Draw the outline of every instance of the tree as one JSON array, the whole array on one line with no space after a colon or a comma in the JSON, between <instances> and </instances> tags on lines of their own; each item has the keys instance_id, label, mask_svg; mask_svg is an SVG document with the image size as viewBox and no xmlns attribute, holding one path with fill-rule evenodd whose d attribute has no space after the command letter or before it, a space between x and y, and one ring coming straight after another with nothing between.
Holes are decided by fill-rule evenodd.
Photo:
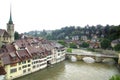
<instances>
[{"instance_id":1,"label":"tree","mask_svg":"<svg viewBox=\"0 0 120 80\"><path fill-rule=\"evenodd\" d=\"M103 39L101 42L101 48L105 49L110 48L111 44L110 40L108 39Z\"/></svg>"},{"instance_id":2,"label":"tree","mask_svg":"<svg viewBox=\"0 0 120 80\"><path fill-rule=\"evenodd\" d=\"M115 75L113 76L108 80L120 80L120 75Z\"/></svg>"},{"instance_id":3,"label":"tree","mask_svg":"<svg viewBox=\"0 0 120 80\"><path fill-rule=\"evenodd\" d=\"M60 43L60 44L65 46L66 45L65 41L61 40L59 40L58 43Z\"/></svg>"},{"instance_id":4,"label":"tree","mask_svg":"<svg viewBox=\"0 0 120 80\"><path fill-rule=\"evenodd\" d=\"M87 48L89 47L89 44L87 42L83 42L80 46L80 47Z\"/></svg>"},{"instance_id":5,"label":"tree","mask_svg":"<svg viewBox=\"0 0 120 80\"><path fill-rule=\"evenodd\" d=\"M16 30L14 34L15 40L16 40L20 38L19 34Z\"/></svg>"},{"instance_id":6,"label":"tree","mask_svg":"<svg viewBox=\"0 0 120 80\"><path fill-rule=\"evenodd\" d=\"M77 47L75 43L71 43L69 44L70 48L77 48Z\"/></svg>"},{"instance_id":7,"label":"tree","mask_svg":"<svg viewBox=\"0 0 120 80\"><path fill-rule=\"evenodd\" d=\"M68 52L72 53L72 49L70 48L68 48L67 51Z\"/></svg>"},{"instance_id":8,"label":"tree","mask_svg":"<svg viewBox=\"0 0 120 80\"><path fill-rule=\"evenodd\" d=\"M115 51L120 51L120 44L117 44L114 48Z\"/></svg>"}]
</instances>

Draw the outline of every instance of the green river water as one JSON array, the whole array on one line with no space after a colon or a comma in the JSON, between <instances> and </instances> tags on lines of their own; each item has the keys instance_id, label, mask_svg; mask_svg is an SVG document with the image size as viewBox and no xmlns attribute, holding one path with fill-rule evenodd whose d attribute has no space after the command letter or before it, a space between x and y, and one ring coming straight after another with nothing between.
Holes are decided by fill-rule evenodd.
<instances>
[{"instance_id":1,"label":"green river water","mask_svg":"<svg viewBox=\"0 0 120 80\"><path fill-rule=\"evenodd\" d=\"M22 77L15 79L16 80L110 80L108 79L112 77L111 76L116 74L120 74L118 70L115 65L111 64L113 65L109 64L101 63L86 63L82 61L73 62L69 61L65 61L58 63L52 66L53 67L48 67L44 69L33 73L28 75L26 75Z\"/></svg>"}]
</instances>

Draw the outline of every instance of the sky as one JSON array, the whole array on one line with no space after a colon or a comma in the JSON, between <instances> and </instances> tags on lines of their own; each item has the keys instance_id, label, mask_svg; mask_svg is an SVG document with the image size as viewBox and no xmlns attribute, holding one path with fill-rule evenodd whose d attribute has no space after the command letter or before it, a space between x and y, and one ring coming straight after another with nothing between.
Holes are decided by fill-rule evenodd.
<instances>
[{"instance_id":1,"label":"sky","mask_svg":"<svg viewBox=\"0 0 120 80\"><path fill-rule=\"evenodd\" d=\"M120 23L120 4L119 6L120 0L0 0L0 28L2 29L6 29L6 24L8 23L10 14L10 3L12 7L12 16L13 22L15 25L15 31L17 31L20 33L27 32L33 30L44 30L42 29L48 30L52 30L59 29L66 26L80 26L82 27L88 24L89 25L95 25L99 24L104 25L108 24L111 25L119 25Z\"/></svg>"}]
</instances>

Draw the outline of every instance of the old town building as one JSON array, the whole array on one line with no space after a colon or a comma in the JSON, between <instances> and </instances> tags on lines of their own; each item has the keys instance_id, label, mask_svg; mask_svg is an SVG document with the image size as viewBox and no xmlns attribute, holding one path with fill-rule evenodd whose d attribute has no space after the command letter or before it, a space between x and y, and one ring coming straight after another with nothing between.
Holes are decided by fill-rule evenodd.
<instances>
[{"instance_id":1,"label":"old town building","mask_svg":"<svg viewBox=\"0 0 120 80\"><path fill-rule=\"evenodd\" d=\"M0 29L0 48L3 44L4 45L8 43L14 42L14 25L12 20L12 16L11 11L10 9L10 18L7 24L7 31L4 29Z\"/></svg>"},{"instance_id":2,"label":"old town building","mask_svg":"<svg viewBox=\"0 0 120 80\"><path fill-rule=\"evenodd\" d=\"M2 46L2 48L0 50L0 63L1 61L0 67L1 65L0 69L2 70L1 74L5 75L5 79L10 80L8 79L13 79L27 74L37 71L51 65L59 62L64 60L65 58L65 48L61 45L57 43L48 41L43 39L35 38L27 38L29 39L25 39L17 40L13 43Z\"/></svg>"},{"instance_id":3,"label":"old town building","mask_svg":"<svg viewBox=\"0 0 120 80\"><path fill-rule=\"evenodd\" d=\"M23 38L19 40L14 40L14 25L12 20L11 9L10 12L10 18L8 23L7 24L7 31L3 29L0 29L0 61L0 76L4 77L5 80L10 80L24 75L29 74L42 69L53 64L63 61L65 58L65 48L61 45L55 42L53 42L40 38Z\"/></svg>"}]
</instances>

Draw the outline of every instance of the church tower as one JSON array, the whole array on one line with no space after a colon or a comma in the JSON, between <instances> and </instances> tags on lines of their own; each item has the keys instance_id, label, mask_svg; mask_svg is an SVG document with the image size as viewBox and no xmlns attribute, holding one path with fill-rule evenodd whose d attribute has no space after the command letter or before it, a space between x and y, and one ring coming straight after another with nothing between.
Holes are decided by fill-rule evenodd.
<instances>
[{"instance_id":1,"label":"church tower","mask_svg":"<svg viewBox=\"0 0 120 80\"><path fill-rule=\"evenodd\" d=\"M10 16L9 20L7 24L7 32L9 33L10 37L10 42L14 42L14 25L12 20L11 7L10 8Z\"/></svg>"}]
</instances>

